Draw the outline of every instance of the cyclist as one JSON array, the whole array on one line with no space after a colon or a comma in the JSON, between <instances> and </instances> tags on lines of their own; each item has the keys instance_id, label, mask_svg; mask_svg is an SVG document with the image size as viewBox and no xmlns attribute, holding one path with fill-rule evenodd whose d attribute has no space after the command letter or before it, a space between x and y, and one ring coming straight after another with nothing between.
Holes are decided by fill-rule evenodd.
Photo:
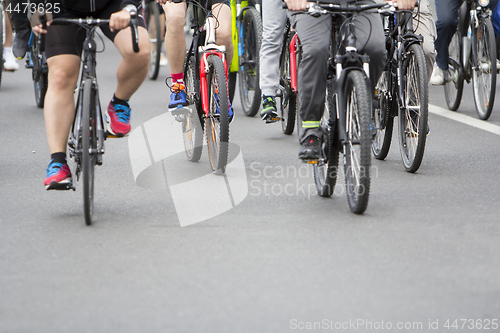
<instances>
[{"instance_id":1,"label":"cyclist","mask_svg":"<svg viewBox=\"0 0 500 333\"><path fill-rule=\"evenodd\" d=\"M300 113L302 121L302 127L300 135L302 146L299 152L299 158L303 160L314 160L319 159L320 155L319 139L322 134L319 127L320 121L324 111L326 83L326 70L332 22L331 15L323 15L319 17L313 17L307 14L302 14L293 16L293 22L301 41L302 49L302 56L298 74L299 96L301 104ZM356 32L356 46L359 52L368 54L370 58L370 78L373 93L375 84L382 73L386 59L385 40L382 21L377 11L358 14L354 18ZM293 11L306 10L307 0L285 0L289 9ZM414 0L401 0L400 9L414 8ZM374 3L371 1L364 1L358 3Z\"/></svg>"},{"instance_id":2,"label":"cyclist","mask_svg":"<svg viewBox=\"0 0 500 333\"><path fill-rule=\"evenodd\" d=\"M46 95L44 112L47 136L51 157L47 170L47 177L44 182L47 190L56 189L68 189L72 183L71 173L66 161L66 145L69 133L74 117L74 88L77 83L81 61L80 57L85 36L85 30L73 25L67 26L55 25L51 27L48 21L48 27L45 31L40 24L32 29L36 33L47 33L45 49L49 71L48 89ZM109 26L102 26L101 30L115 45L123 57L117 69L117 87L105 113L108 132L119 137L126 136L130 130L130 107L128 101L136 90L140 87L147 74L149 66L150 48L149 38L142 15L138 15L139 53L133 53L131 34L131 30L128 26L132 10L140 13L141 7L139 0L112 0L96 1L67 0L61 3L61 10L58 14L54 13L54 17L74 18L91 16L97 18L110 19Z\"/></svg>"},{"instance_id":3,"label":"cyclist","mask_svg":"<svg viewBox=\"0 0 500 333\"><path fill-rule=\"evenodd\" d=\"M262 119L268 123L272 123L277 121L278 115L276 104L276 92L279 82L279 68L280 54L283 41L283 33L286 23L287 16L285 8L283 9L281 0L264 0L262 3L262 24L263 28L262 35L262 42L260 52L260 86L262 93L262 108L260 114Z\"/></svg>"},{"instance_id":4,"label":"cyclist","mask_svg":"<svg viewBox=\"0 0 500 333\"><path fill-rule=\"evenodd\" d=\"M185 2L175 3L170 0L157 0L163 7L165 14L166 23L165 46L166 53L170 69L172 82L169 109L171 111L187 105L183 71L186 51L186 43L184 33L184 29L187 6ZM212 9L212 13L217 22L216 27L216 40L217 44L225 46L227 67L229 67L233 54L233 48L231 34L231 23L232 17L230 8L230 4L228 0L206 0L203 7ZM229 121L232 121L234 114L232 107L229 102Z\"/></svg>"}]
</instances>

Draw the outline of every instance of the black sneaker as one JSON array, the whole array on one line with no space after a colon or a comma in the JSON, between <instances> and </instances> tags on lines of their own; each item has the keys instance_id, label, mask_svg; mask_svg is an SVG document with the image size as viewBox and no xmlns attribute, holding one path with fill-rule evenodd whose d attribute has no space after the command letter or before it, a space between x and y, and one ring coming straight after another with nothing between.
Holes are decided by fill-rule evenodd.
<instances>
[{"instance_id":1,"label":"black sneaker","mask_svg":"<svg viewBox=\"0 0 500 333\"><path fill-rule=\"evenodd\" d=\"M23 30L17 31L13 40L12 52L17 59L23 59L28 49L28 44L31 32L31 30L30 29L27 29Z\"/></svg>"},{"instance_id":2,"label":"black sneaker","mask_svg":"<svg viewBox=\"0 0 500 333\"><path fill-rule=\"evenodd\" d=\"M273 123L279 120L279 117L277 111L276 102L273 96L263 96L262 107L262 109L260 113L262 121L263 120L267 122L265 123Z\"/></svg>"},{"instance_id":3,"label":"black sneaker","mask_svg":"<svg viewBox=\"0 0 500 333\"><path fill-rule=\"evenodd\" d=\"M299 152L299 159L306 161L309 160L318 160L320 157L320 142L319 138L314 135L309 135L306 139L302 144L301 150Z\"/></svg>"}]
</instances>

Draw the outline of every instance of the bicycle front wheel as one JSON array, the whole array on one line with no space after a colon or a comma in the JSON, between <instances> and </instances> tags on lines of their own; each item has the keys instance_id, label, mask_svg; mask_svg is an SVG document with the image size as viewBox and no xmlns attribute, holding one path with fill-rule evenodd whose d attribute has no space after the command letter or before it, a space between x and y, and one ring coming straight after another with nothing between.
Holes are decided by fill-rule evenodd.
<instances>
[{"instance_id":1,"label":"bicycle front wheel","mask_svg":"<svg viewBox=\"0 0 500 333\"><path fill-rule=\"evenodd\" d=\"M262 38L262 26L260 14L255 8L251 7L244 11L244 16L238 36L239 42L242 48L242 55L240 56L239 77L239 87L241 103L244 114L248 116L255 116L259 110L261 97L261 92L259 82L259 74L260 66L259 55Z\"/></svg>"},{"instance_id":2,"label":"bicycle front wheel","mask_svg":"<svg viewBox=\"0 0 500 333\"><path fill-rule=\"evenodd\" d=\"M162 34L159 15L159 11L158 4L154 1L146 1L146 6L145 15L147 28L150 40L151 47L151 51L150 64L148 74L149 79L156 80L158 76L160 64L161 51L162 43Z\"/></svg>"},{"instance_id":3,"label":"bicycle front wheel","mask_svg":"<svg viewBox=\"0 0 500 333\"><path fill-rule=\"evenodd\" d=\"M390 148L393 130L393 123L394 119L391 114L393 100L390 96L388 76L389 74L387 70L382 72L376 86L376 93L379 103L379 108L377 108L372 110L374 124L376 131L375 137L372 142L372 151L376 159L383 160L387 157Z\"/></svg>"},{"instance_id":4,"label":"bicycle front wheel","mask_svg":"<svg viewBox=\"0 0 500 333\"><path fill-rule=\"evenodd\" d=\"M399 117L400 149L402 158L406 171L411 172L417 171L422 161L424 153L428 124L428 87L426 74L426 65L423 51L421 46L413 43L408 49L404 59L402 71L404 80L404 85L402 90L404 107L399 109Z\"/></svg>"},{"instance_id":5,"label":"bicycle front wheel","mask_svg":"<svg viewBox=\"0 0 500 333\"><path fill-rule=\"evenodd\" d=\"M82 156L81 160L82 166L83 193L84 205L84 213L86 224L91 226L92 222L94 199L94 174L96 162L97 152L96 109L95 111L96 100L95 91L91 79L86 79L83 87L81 139L82 140L81 151Z\"/></svg>"},{"instance_id":6,"label":"bicycle front wheel","mask_svg":"<svg viewBox=\"0 0 500 333\"><path fill-rule=\"evenodd\" d=\"M181 115L182 119L182 127L185 150L188 160L195 162L199 160L202 154L203 142L203 127L199 117L200 107L200 82L198 74L195 55L191 55L187 60L186 75L185 79L186 87L186 91L188 98L188 107L189 112L185 115Z\"/></svg>"},{"instance_id":7,"label":"bicycle front wheel","mask_svg":"<svg viewBox=\"0 0 500 333\"><path fill-rule=\"evenodd\" d=\"M227 85L224 67L221 58L215 55L208 55L207 62L209 67L208 80L209 109L205 119L206 135L210 162L212 169L217 173L224 173L227 164L229 145L229 126Z\"/></svg>"},{"instance_id":8,"label":"bicycle front wheel","mask_svg":"<svg viewBox=\"0 0 500 333\"><path fill-rule=\"evenodd\" d=\"M344 168L346 184L346 190L349 206L352 212L357 214L361 214L366 210L368 202L370 186L371 142L370 120L371 104L371 100L368 86L363 73L359 70L351 70L346 79L344 92L346 97L345 109L346 115L346 136L344 162Z\"/></svg>"},{"instance_id":9,"label":"bicycle front wheel","mask_svg":"<svg viewBox=\"0 0 500 333\"><path fill-rule=\"evenodd\" d=\"M463 64L461 59L462 41L462 36L461 32L457 30L453 36L449 46L449 51L448 70L444 87L445 97L448 108L452 111L456 111L460 105L463 92L464 81L463 70Z\"/></svg>"},{"instance_id":10,"label":"bicycle front wheel","mask_svg":"<svg viewBox=\"0 0 500 333\"><path fill-rule=\"evenodd\" d=\"M493 26L490 18L480 18L478 27L473 31L473 57L472 76L474 100L477 113L480 119L486 120L490 117L493 107L496 88L496 80L497 72L496 63L497 53L496 44Z\"/></svg>"},{"instance_id":11,"label":"bicycle front wheel","mask_svg":"<svg viewBox=\"0 0 500 333\"><path fill-rule=\"evenodd\" d=\"M295 125L295 120L297 109L297 101L298 97L296 93L292 91L291 84L290 54L289 46L293 41L293 37L296 32L291 32L288 36L283 47L283 50L280 61L280 77L281 101L280 105L281 117L281 121L283 133L289 135L293 133Z\"/></svg>"}]
</instances>

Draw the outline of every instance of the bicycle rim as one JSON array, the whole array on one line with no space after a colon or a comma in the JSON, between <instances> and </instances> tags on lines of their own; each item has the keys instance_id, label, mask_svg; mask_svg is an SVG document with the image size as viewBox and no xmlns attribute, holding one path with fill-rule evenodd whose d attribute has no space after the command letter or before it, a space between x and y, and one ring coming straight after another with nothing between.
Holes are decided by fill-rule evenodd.
<instances>
[{"instance_id":1,"label":"bicycle rim","mask_svg":"<svg viewBox=\"0 0 500 333\"><path fill-rule=\"evenodd\" d=\"M84 84L83 93L82 118L81 137L82 135L82 156L81 160L82 164L82 176L83 184L84 212L86 224L91 226L92 222L94 199L94 174L96 162L96 152L97 140L95 124L95 95L91 79L87 79Z\"/></svg>"},{"instance_id":2,"label":"bicycle rim","mask_svg":"<svg viewBox=\"0 0 500 333\"><path fill-rule=\"evenodd\" d=\"M208 80L209 111L205 119L206 134L210 163L213 171L219 174L224 174L228 158L229 140L229 128L228 105L227 85L223 63L221 59L215 55L208 55L207 62L209 67Z\"/></svg>"},{"instance_id":3,"label":"bicycle rim","mask_svg":"<svg viewBox=\"0 0 500 333\"><path fill-rule=\"evenodd\" d=\"M280 61L280 87L282 96L280 105L282 130L284 134L289 135L293 133L295 125L296 109L297 105L296 104L297 95L292 91L291 84L290 55L289 46L292 41L294 33L290 33L286 40L286 42L283 47L283 50Z\"/></svg>"},{"instance_id":4,"label":"bicycle rim","mask_svg":"<svg viewBox=\"0 0 500 333\"><path fill-rule=\"evenodd\" d=\"M451 40L449 47L449 53L448 70L444 87L445 97L448 108L452 111L456 111L460 105L463 92L464 79L463 74L463 66L461 58L462 40L462 35L460 31L456 31Z\"/></svg>"},{"instance_id":5,"label":"bicycle rim","mask_svg":"<svg viewBox=\"0 0 500 333\"><path fill-rule=\"evenodd\" d=\"M428 89L426 73L426 65L423 51L420 45L412 44L407 51L402 70L404 79L403 99L404 103L404 108L400 108L399 115L400 149L402 158L406 171L411 172L417 171L422 161L424 153L428 124Z\"/></svg>"},{"instance_id":6,"label":"bicycle rim","mask_svg":"<svg viewBox=\"0 0 500 333\"><path fill-rule=\"evenodd\" d=\"M186 79L185 77L186 87L186 91L188 98L188 104L189 113L185 115L182 123L183 137L185 150L188 160L195 162L199 160L202 154L203 142L203 131L202 124L199 117L199 107L200 103L199 98L200 94L199 81L197 70L196 60L194 56L190 56L187 60Z\"/></svg>"},{"instance_id":7,"label":"bicycle rim","mask_svg":"<svg viewBox=\"0 0 500 333\"><path fill-rule=\"evenodd\" d=\"M346 134L347 140L345 144L344 167L346 186L346 190L349 206L352 212L358 214L362 214L367 208L370 187L371 139L370 123L371 101L368 87L362 72L358 70L351 70L346 78L345 89L346 103L345 107L346 115Z\"/></svg>"},{"instance_id":8,"label":"bicycle rim","mask_svg":"<svg viewBox=\"0 0 500 333\"><path fill-rule=\"evenodd\" d=\"M146 19L148 32L150 40L151 47L151 51L150 64L148 74L149 79L156 80L158 76L160 64L161 51L162 41L162 32L160 26L159 15L159 11L158 4L154 1L146 1Z\"/></svg>"},{"instance_id":9,"label":"bicycle rim","mask_svg":"<svg viewBox=\"0 0 500 333\"><path fill-rule=\"evenodd\" d=\"M481 18L479 22L478 28L474 30L475 38L476 43L473 43L473 65L472 76L474 100L477 113L480 119L486 120L490 117L493 107L496 88L496 78L497 74L496 67L496 42L492 24L490 19Z\"/></svg>"},{"instance_id":10,"label":"bicycle rim","mask_svg":"<svg viewBox=\"0 0 500 333\"><path fill-rule=\"evenodd\" d=\"M388 76L388 72L384 71L379 79L375 90L379 103L379 108L372 110L373 116L373 121L376 131L375 137L372 141L372 151L376 159L382 160L386 158L390 148L393 128L393 119L390 114L392 107L392 98L390 98Z\"/></svg>"},{"instance_id":11,"label":"bicycle rim","mask_svg":"<svg viewBox=\"0 0 500 333\"><path fill-rule=\"evenodd\" d=\"M259 12L254 8L249 8L245 10L240 32L238 37L243 50L240 58L239 75L239 86L241 103L244 114L248 116L256 116L260 106L261 93L259 83L259 74L260 66L259 55L262 37L262 25Z\"/></svg>"}]
</instances>

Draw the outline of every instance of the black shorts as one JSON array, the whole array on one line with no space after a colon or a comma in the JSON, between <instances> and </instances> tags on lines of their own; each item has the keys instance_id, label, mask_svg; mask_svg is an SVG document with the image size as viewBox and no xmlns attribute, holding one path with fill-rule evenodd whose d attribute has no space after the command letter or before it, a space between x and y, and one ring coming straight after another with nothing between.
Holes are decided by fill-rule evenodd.
<instances>
[{"instance_id":1,"label":"black shorts","mask_svg":"<svg viewBox=\"0 0 500 333\"><path fill-rule=\"evenodd\" d=\"M57 55L70 54L81 56L83 45L86 35L85 29L75 25L52 25L47 28L46 45L45 49L46 57L49 58ZM63 9L59 15L54 15L54 18L84 18L90 16L103 19L109 19L112 14L121 10L121 0L113 0L108 2L106 6L100 10L91 13L77 12L66 9ZM113 41L118 31L111 32L107 24L100 27L106 37ZM138 8L138 26L146 27L143 15L142 4Z\"/></svg>"}]
</instances>

